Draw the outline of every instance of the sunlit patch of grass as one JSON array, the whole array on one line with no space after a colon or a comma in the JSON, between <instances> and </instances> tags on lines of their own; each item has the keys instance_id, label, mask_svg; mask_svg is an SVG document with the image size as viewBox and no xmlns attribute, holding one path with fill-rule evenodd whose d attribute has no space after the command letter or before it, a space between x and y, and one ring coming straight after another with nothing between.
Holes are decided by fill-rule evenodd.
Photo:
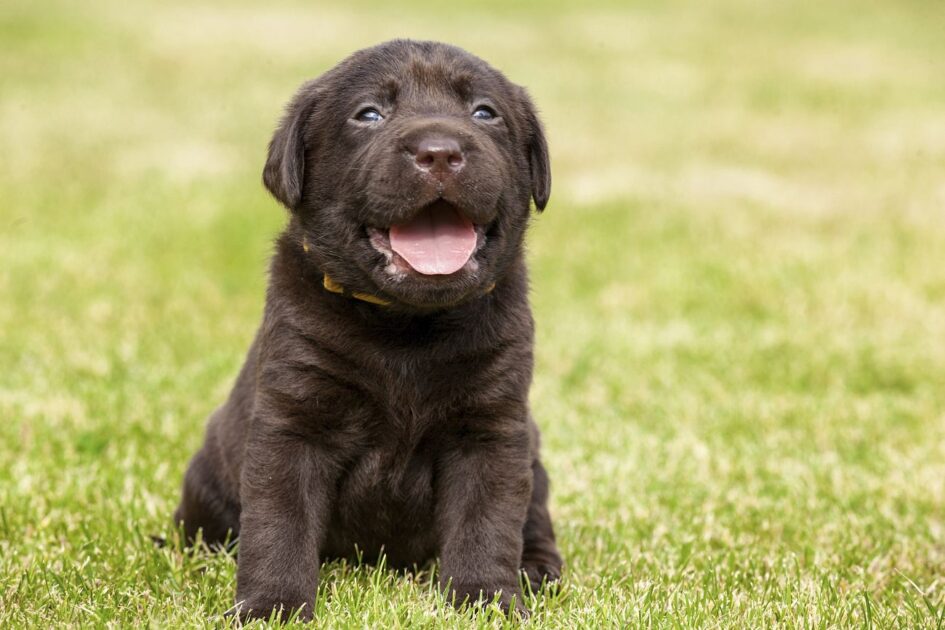
<instances>
[{"instance_id":1,"label":"sunlit patch of grass","mask_svg":"<svg viewBox=\"0 0 945 630\"><path fill-rule=\"evenodd\" d=\"M754 3L488 2L452 7L449 16L419 2L384 6L329 3L74 3L12 1L0 13L0 556L0 626L227 626L236 566L229 556L154 547L149 534L175 535L168 523L187 459L200 442L205 415L225 396L261 315L267 255L284 216L258 183L265 146L283 104L297 85L355 49L394 36L451 40L491 60L530 90L543 112L553 152L555 183L551 206L534 221L530 250L538 339L533 405L553 482L552 505L567 566L561 591L529 597L532 627L804 627L819 626L942 627L945 532L945 96L941 7L925 2ZM407 575L349 562L326 565L315 613L325 627L509 627L519 622L488 613L454 612L433 587L431 566Z\"/></svg>"}]
</instances>

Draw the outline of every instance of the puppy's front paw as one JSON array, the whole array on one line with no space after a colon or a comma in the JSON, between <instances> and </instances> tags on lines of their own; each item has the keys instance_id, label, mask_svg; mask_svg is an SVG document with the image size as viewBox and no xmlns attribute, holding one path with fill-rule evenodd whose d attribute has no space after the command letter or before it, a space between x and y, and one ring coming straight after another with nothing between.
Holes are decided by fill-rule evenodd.
<instances>
[{"instance_id":1,"label":"puppy's front paw","mask_svg":"<svg viewBox=\"0 0 945 630\"><path fill-rule=\"evenodd\" d=\"M471 583L460 583L452 585L450 594L454 607L461 608L465 605L471 605L484 607L495 601L506 615L513 613L524 619L529 617L530 613L524 605L524 598L519 585L511 585L496 587L492 587Z\"/></svg>"}]
</instances>

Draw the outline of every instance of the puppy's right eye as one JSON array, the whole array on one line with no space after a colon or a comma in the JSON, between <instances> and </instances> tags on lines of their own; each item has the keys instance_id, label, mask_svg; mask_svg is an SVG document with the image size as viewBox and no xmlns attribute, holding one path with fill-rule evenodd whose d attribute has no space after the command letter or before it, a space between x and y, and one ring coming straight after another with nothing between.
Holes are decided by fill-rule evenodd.
<instances>
[{"instance_id":1,"label":"puppy's right eye","mask_svg":"<svg viewBox=\"0 0 945 630\"><path fill-rule=\"evenodd\" d=\"M366 107L358 112L355 116L355 120L360 122L371 123L379 122L385 118L375 107Z\"/></svg>"}]
</instances>

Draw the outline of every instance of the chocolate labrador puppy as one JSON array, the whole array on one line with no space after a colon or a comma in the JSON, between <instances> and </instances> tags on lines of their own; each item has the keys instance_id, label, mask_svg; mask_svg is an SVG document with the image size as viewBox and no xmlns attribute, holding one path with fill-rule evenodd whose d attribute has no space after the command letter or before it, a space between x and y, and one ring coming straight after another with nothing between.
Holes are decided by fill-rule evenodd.
<instances>
[{"instance_id":1,"label":"chocolate labrador puppy","mask_svg":"<svg viewBox=\"0 0 945 630\"><path fill-rule=\"evenodd\" d=\"M534 588L559 578L561 563L547 506L548 480L538 456L539 433L527 406L533 361L533 332L523 248L531 201L543 210L550 193L549 156L542 129L527 93L481 60L456 47L438 43L397 40L358 52L298 90L271 142L262 178L268 190L292 212L273 254L264 317L229 399L210 417L204 445L190 463L175 518L192 542L199 531L210 546L239 536L236 603L242 617L266 617L299 609L303 618L311 617L321 560L360 554L370 562L383 553L392 567L410 567L440 558L439 581L456 604L497 597L503 608L524 612L519 576L523 571Z\"/></svg>"}]
</instances>

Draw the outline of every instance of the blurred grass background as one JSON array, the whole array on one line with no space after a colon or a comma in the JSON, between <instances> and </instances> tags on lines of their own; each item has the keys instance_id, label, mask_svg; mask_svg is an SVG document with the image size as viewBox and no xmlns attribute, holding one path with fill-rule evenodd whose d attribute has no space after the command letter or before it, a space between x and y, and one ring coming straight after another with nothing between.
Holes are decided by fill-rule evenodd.
<instances>
[{"instance_id":1,"label":"blurred grass background","mask_svg":"<svg viewBox=\"0 0 945 630\"><path fill-rule=\"evenodd\" d=\"M354 50L392 37L435 38L465 46L528 87L542 110L552 149L555 183L550 207L533 225L530 250L539 338L533 403L553 484L553 511L568 566L562 593L531 600L535 627L941 627L945 613L945 98L945 4L929 1L521 2L354 4L339 2L91 2L4 0L0 22L0 627L199 626L217 624L232 600L234 564L227 558L154 549L146 535L166 532L187 459L200 444L205 417L226 395L260 318L270 244L286 218L259 183L265 148L283 105L298 85ZM338 564L325 567L317 612L324 627L504 626L499 616L454 614L435 596L426 578Z\"/></svg>"}]
</instances>

